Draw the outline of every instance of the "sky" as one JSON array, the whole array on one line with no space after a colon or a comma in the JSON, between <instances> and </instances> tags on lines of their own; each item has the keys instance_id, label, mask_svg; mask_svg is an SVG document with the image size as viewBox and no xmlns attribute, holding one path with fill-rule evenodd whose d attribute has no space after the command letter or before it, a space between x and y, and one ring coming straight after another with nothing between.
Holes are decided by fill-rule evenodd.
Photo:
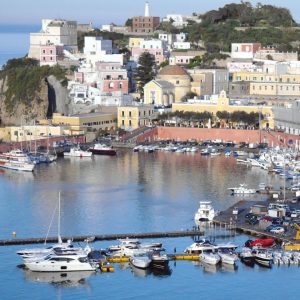
<instances>
[{"instance_id":1,"label":"sky","mask_svg":"<svg viewBox=\"0 0 300 300\"><path fill-rule=\"evenodd\" d=\"M40 24L40 20L44 18L57 18L71 20L75 20L81 23L87 23L92 22L96 26L113 22L117 24L123 25L127 18L138 15L143 15L145 0L53 0L49 1L29 0L1 0L0 13L0 24ZM152 16L158 16L163 17L167 14L175 13L184 14L190 14L194 12L203 13L209 10L218 8L230 3L239 3L240 0L153 0L148 0L150 4L150 12ZM247 0L254 5L258 2L288 8L297 22L300 22L300 17L299 0L265 0L255 1Z\"/></svg>"}]
</instances>

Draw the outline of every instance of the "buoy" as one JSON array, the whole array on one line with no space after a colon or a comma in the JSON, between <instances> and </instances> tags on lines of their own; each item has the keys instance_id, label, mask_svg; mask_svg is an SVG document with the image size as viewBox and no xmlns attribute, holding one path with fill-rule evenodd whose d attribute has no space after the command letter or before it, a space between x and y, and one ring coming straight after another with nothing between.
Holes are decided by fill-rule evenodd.
<instances>
[{"instance_id":1,"label":"buoy","mask_svg":"<svg viewBox=\"0 0 300 300\"><path fill-rule=\"evenodd\" d=\"M16 237L16 231L13 231L12 234L13 237Z\"/></svg>"}]
</instances>

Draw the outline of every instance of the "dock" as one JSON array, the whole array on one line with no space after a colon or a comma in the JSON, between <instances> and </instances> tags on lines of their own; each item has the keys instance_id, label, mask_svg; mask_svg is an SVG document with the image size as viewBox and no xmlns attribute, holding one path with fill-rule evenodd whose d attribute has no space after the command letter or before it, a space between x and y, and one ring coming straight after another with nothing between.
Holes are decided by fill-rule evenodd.
<instances>
[{"instance_id":1,"label":"dock","mask_svg":"<svg viewBox=\"0 0 300 300\"><path fill-rule=\"evenodd\" d=\"M272 237L275 241L279 242L292 243L296 241L294 239L296 230L294 229L289 230L286 234L274 234L267 232L262 228L259 227L259 225L251 225L246 222L245 215L249 213L251 205L261 205L268 206L270 202L274 202L274 200L257 201L245 200L241 200L226 210L221 212L219 215L214 218L213 223L216 226L223 227L229 230L233 230L239 233L261 238L268 237ZM234 208L238 210L238 214L234 216L233 212Z\"/></svg>"},{"instance_id":2,"label":"dock","mask_svg":"<svg viewBox=\"0 0 300 300\"><path fill-rule=\"evenodd\" d=\"M63 241L71 240L74 242L83 242L91 238L95 241L104 241L121 239L132 238L142 239L165 238L190 237L199 237L204 235L204 232L197 229L198 228L193 228L193 230L184 230L176 231L160 232L138 233L127 233L96 235L91 235L87 236L87 235L68 237L62 237ZM41 244L45 242L45 238L26 238L22 239L12 238L14 239L0 240L0 246L24 245L29 244ZM50 237L46 239L48 243L57 243L58 237Z\"/></svg>"}]
</instances>

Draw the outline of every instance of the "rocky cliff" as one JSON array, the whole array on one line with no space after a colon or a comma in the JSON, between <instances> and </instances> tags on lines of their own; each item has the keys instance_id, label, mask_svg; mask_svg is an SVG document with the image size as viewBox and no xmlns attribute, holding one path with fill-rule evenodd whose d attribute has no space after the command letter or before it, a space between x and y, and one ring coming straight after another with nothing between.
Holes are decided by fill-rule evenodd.
<instances>
[{"instance_id":1,"label":"rocky cliff","mask_svg":"<svg viewBox=\"0 0 300 300\"><path fill-rule=\"evenodd\" d=\"M13 125L30 124L34 120L38 120L52 117L52 112L58 112L64 114L69 114L69 103L67 89L61 85L61 83L52 75L47 77L40 80L38 88L34 91L30 101L22 102L20 101L11 106L9 101L7 101L6 93L8 89L7 76L0 79L0 118L2 126Z\"/></svg>"}]
</instances>

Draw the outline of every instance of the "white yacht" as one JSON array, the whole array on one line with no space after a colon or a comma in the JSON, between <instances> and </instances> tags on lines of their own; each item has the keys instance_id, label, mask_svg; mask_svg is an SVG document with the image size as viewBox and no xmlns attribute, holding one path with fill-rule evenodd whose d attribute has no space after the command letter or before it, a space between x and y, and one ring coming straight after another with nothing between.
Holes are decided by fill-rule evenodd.
<instances>
[{"instance_id":1,"label":"white yacht","mask_svg":"<svg viewBox=\"0 0 300 300\"><path fill-rule=\"evenodd\" d=\"M148 255L135 255L130 258L130 262L134 267L144 269L148 268L150 265L152 260L151 259Z\"/></svg>"},{"instance_id":2,"label":"white yacht","mask_svg":"<svg viewBox=\"0 0 300 300\"><path fill-rule=\"evenodd\" d=\"M209 201L200 201L200 205L194 217L195 221L201 221L199 222L206 221L212 221L215 216L215 211L213 207Z\"/></svg>"},{"instance_id":3,"label":"white yacht","mask_svg":"<svg viewBox=\"0 0 300 300\"><path fill-rule=\"evenodd\" d=\"M207 250L205 251L199 255L199 259L200 261L210 265L217 265L220 261L221 259L219 255L213 252L213 250Z\"/></svg>"},{"instance_id":4,"label":"white yacht","mask_svg":"<svg viewBox=\"0 0 300 300\"><path fill-rule=\"evenodd\" d=\"M64 152L64 156L67 157L81 157L79 158L86 157L91 157L93 153L89 151L85 151L80 149L80 147L74 147L70 149L70 152Z\"/></svg>"},{"instance_id":5,"label":"white yacht","mask_svg":"<svg viewBox=\"0 0 300 300\"><path fill-rule=\"evenodd\" d=\"M257 190L253 189L246 188L246 185L241 183L239 187L228 188L232 193L233 194L254 194L257 192L255 191Z\"/></svg>"},{"instance_id":6,"label":"white yacht","mask_svg":"<svg viewBox=\"0 0 300 300\"><path fill-rule=\"evenodd\" d=\"M184 252L188 254L199 255L206 251L217 250L217 247L209 241L205 239L203 239L194 243L185 249Z\"/></svg>"},{"instance_id":7,"label":"white yacht","mask_svg":"<svg viewBox=\"0 0 300 300\"><path fill-rule=\"evenodd\" d=\"M32 271L39 272L60 272L65 271L63 272L78 271L93 271L97 269L97 265L90 262L89 261L86 255L54 255L50 254L43 259L29 262L25 262L25 267Z\"/></svg>"},{"instance_id":8,"label":"white yacht","mask_svg":"<svg viewBox=\"0 0 300 300\"><path fill-rule=\"evenodd\" d=\"M12 151L5 153L0 154L0 167L13 170L24 171L32 172L34 170L35 164L31 162L30 158L27 154L20 150L12 150Z\"/></svg>"}]
</instances>

